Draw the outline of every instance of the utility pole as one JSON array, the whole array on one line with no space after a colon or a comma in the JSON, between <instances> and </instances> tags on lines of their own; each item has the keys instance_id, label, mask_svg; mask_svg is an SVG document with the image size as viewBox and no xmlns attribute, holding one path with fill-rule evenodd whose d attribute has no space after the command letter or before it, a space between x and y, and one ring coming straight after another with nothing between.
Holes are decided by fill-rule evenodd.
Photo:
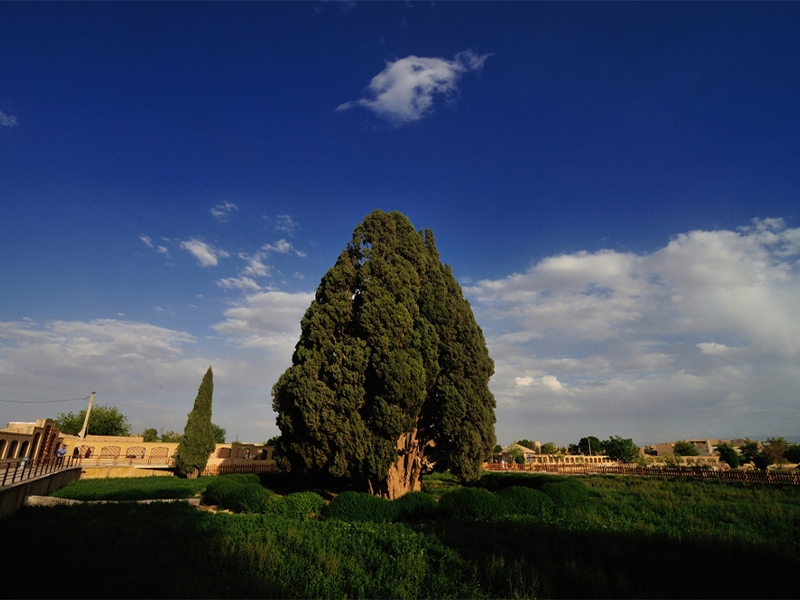
<instances>
[{"instance_id":1,"label":"utility pole","mask_svg":"<svg viewBox=\"0 0 800 600\"><path fill-rule=\"evenodd\" d=\"M592 456L591 445L591 436L588 436L587 439L588 444L589 456Z\"/></svg>"},{"instance_id":2,"label":"utility pole","mask_svg":"<svg viewBox=\"0 0 800 600\"><path fill-rule=\"evenodd\" d=\"M82 429L78 435L83 440L87 433L90 414L95 394L93 390L89 401L85 417L84 423Z\"/></svg>"}]
</instances>

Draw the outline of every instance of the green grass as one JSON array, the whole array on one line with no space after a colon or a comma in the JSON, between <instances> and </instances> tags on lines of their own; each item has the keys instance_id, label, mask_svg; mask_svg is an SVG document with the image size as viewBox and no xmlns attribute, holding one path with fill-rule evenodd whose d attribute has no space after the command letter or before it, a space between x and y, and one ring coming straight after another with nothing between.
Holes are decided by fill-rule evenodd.
<instances>
[{"instance_id":1,"label":"green grass","mask_svg":"<svg viewBox=\"0 0 800 600\"><path fill-rule=\"evenodd\" d=\"M184 479L173 477L151 476L136 478L117 478L77 480L54 492L51 496L85 501L104 500L129 501L151 499L171 499L190 498L202 492L208 483L210 478Z\"/></svg>"},{"instance_id":2,"label":"green grass","mask_svg":"<svg viewBox=\"0 0 800 600\"><path fill-rule=\"evenodd\" d=\"M589 491L571 506L545 503L534 515L462 519L427 513L420 521L381 523L318 519L302 520L280 515L232 514L201 511L185 505L91 505L47 508L31 506L0 522L0 537L14 541L14 550L4 556L4 570L26 580L28 597L84 597L435 598L460 598L751 597L796 598L796 574L800 565L800 489L793 487L611 476L572 477L570 485L584 484ZM131 499L170 490L194 496L210 479L143 478L123 480L86 480L61 489L60 497ZM515 486L548 490L544 484L568 479L551 475L493 474L479 484L495 491ZM43 570L32 563L44 539L63 540L64 551ZM460 486L447 474L423 478L424 492L438 497ZM281 478L286 485L281 492L298 491ZM88 569L79 576L75 565Z\"/></svg>"}]
</instances>

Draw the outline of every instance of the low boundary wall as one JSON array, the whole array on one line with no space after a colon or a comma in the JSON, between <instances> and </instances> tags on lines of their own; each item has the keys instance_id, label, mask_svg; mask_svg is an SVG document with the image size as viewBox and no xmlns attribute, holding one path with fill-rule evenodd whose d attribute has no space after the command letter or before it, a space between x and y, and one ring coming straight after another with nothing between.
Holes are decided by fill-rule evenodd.
<instances>
[{"instance_id":1,"label":"low boundary wall","mask_svg":"<svg viewBox=\"0 0 800 600\"><path fill-rule=\"evenodd\" d=\"M4 487L0 489L0 518L10 515L24 504L26 497L33 495L46 496L67 484L80 478L82 470L80 466L66 468Z\"/></svg>"}]
</instances>

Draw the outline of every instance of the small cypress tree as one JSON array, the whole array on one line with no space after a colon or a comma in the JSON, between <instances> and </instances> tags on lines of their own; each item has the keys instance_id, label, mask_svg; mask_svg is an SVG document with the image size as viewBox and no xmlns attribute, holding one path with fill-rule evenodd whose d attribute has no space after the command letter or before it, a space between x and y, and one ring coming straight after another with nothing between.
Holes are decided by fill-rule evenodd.
<instances>
[{"instance_id":1,"label":"small cypress tree","mask_svg":"<svg viewBox=\"0 0 800 600\"><path fill-rule=\"evenodd\" d=\"M176 455L176 465L180 476L191 478L198 477L207 464L209 456L214 450L216 446L211 424L213 385L213 374L210 366L202 381L192 410L189 414L183 437L178 447Z\"/></svg>"}]
</instances>

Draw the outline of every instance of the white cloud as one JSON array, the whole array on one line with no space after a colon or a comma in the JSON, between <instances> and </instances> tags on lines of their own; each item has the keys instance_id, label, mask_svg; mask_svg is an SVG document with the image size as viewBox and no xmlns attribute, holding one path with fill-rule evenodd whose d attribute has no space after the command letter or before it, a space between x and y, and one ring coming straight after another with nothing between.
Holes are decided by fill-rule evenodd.
<instances>
[{"instance_id":1,"label":"white cloud","mask_svg":"<svg viewBox=\"0 0 800 600\"><path fill-rule=\"evenodd\" d=\"M279 215L273 220L268 217L264 217L272 226L275 231L283 231L291 235L298 226L298 225L291 215Z\"/></svg>"},{"instance_id":2,"label":"white cloud","mask_svg":"<svg viewBox=\"0 0 800 600\"><path fill-rule=\"evenodd\" d=\"M306 257L305 253L294 248L292 244L284 239L282 239L272 244L266 244L262 246L262 250L269 252L273 252L281 254L287 254L291 252L300 257Z\"/></svg>"},{"instance_id":3,"label":"white cloud","mask_svg":"<svg viewBox=\"0 0 800 600\"><path fill-rule=\"evenodd\" d=\"M218 264L218 257L227 257L228 253L222 250L216 249L211 245L196 239L181 242L180 246L191 253L202 267L215 266Z\"/></svg>"},{"instance_id":4,"label":"white cloud","mask_svg":"<svg viewBox=\"0 0 800 600\"><path fill-rule=\"evenodd\" d=\"M705 435L786 435L800 426L796 392L800 385L800 261L800 229L789 229L781 219L764 219L736 231L695 231L675 236L664 248L644 255L607 250L546 257L524 273L483 281L464 289L485 332L497 368L491 386L498 400L498 422L514 423L516 437L536 436L531 427L545 428L555 434L590 428L601 437L619 433L651 442ZM576 408L569 421L562 420L568 406Z\"/></svg>"},{"instance_id":5,"label":"white cloud","mask_svg":"<svg viewBox=\"0 0 800 600\"><path fill-rule=\"evenodd\" d=\"M222 279L217 282L218 286L224 289L238 289L244 292L252 292L261 290L261 286L254 280L248 277L239 277L237 278L226 278Z\"/></svg>"},{"instance_id":6,"label":"white cloud","mask_svg":"<svg viewBox=\"0 0 800 600\"><path fill-rule=\"evenodd\" d=\"M0 110L0 126L13 127L18 126L18 122L16 116L7 115Z\"/></svg>"},{"instance_id":7,"label":"white cloud","mask_svg":"<svg viewBox=\"0 0 800 600\"><path fill-rule=\"evenodd\" d=\"M230 202L226 201L226 202L219 204L214 207L209 210L214 217L214 218L221 222L226 222L230 217L231 212L239 209L236 205Z\"/></svg>"},{"instance_id":8,"label":"white cloud","mask_svg":"<svg viewBox=\"0 0 800 600\"><path fill-rule=\"evenodd\" d=\"M202 346L196 337L187 333L148 324L109 319L89 321L56 321L41 325L27 318L17 322L0 322L0 379L3 383L3 399L13 399L19 403L3 405L3 419L29 421L45 417L54 417L60 412L78 411L85 406L79 403L40 404L44 401L83 397L96 390L96 403L118 407L129 419L134 432L153 426L161 431L182 430L202 377L209 365L213 366L215 381L213 422L227 428L229 440L241 433L239 440L261 442L278 433L269 395L269 388L291 361L291 348L261 348L256 354L241 354L228 348L223 357L214 350L214 340L203 340Z\"/></svg>"},{"instance_id":9,"label":"white cloud","mask_svg":"<svg viewBox=\"0 0 800 600\"><path fill-rule=\"evenodd\" d=\"M368 109L397 126L417 121L432 113L435 96L442 96L451 103L458 91L458 83L462 76L471 71L479 71L490 54L478 55L468 50L457 54L452 61L441 58L430 58L410 56L392 62L386 61L386 68L372 79L368 88L369 97L344 103L337 107L337 112L360 106Z\"/></svg>"},{"instance_id":10,"label":"white cloud","mask_svg":"<svg viewBox=\"0 0 800 600\"><path fill-rule=\"evenodd\" d=\"M154 246L150 237L145 235L140 235L139 238L146 245L151 248L155 247Z\"/></svg>"},{"instance_id":11,"label":"white cloud","mask_svg":"<svg viewBox=\"0 0 800 600\"><path fill-rule=\"evenodd\" d=\"M213 326L214 330L226 337L229 343L243 347L264 347L277 346L287 351L289 356L300 335L300 321L314 297L314 293L290 293L278 291L264 291L246 296L241 304L227 309L224 314L227 319Z\"/></svg>"}]
</instances>

